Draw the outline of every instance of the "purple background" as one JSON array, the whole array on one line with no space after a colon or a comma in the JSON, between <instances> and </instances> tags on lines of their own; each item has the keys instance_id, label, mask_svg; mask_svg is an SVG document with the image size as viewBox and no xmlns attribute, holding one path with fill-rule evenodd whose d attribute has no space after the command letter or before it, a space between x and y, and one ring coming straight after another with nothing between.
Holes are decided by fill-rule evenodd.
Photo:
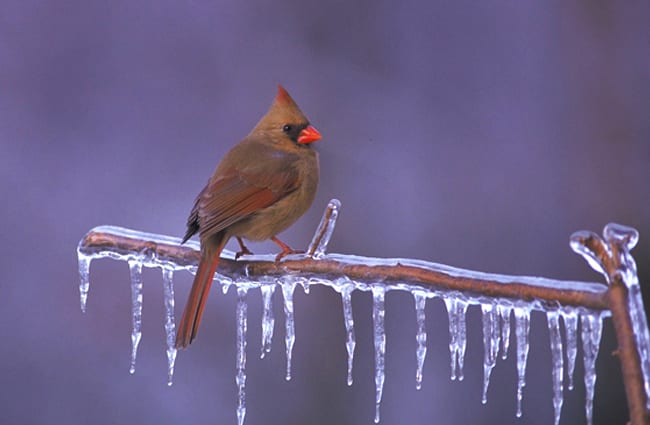
<instances>
[{"instance_id":1,"label":"purple background","mask_svg":"<svg viewBox=\"0 0 650 425\"><path fill-rule=\"evenodd\" d=\"M79 312L75 244L92 227L106 223L180 237L193 200L226 150L247 133L273 100L277 83L283 83L321 133L321 186L312 210L282 237L294 247L306 246L328 200L337 196L344 204L330 251L363 255L415 257L483 271L587 280L600 280L567 246L570 233L583 229L598 231L610 220L638 227L642 238L635 252L642 281L648 281L650 246L650 30L648 1L610 2L333 2L79 1L4 0L0 9L0 184L2 195L0 306L1 424L235 424L235 294L212 291L198 342L178 357L174 386L167 388L164 349L162 283L159 271L145 271L143 336L136 375L129 376L130 295L127 264L104 259L93 264L88 314ZM447 315L441 300L427 302L429 339L422 391L415 391L414 301L404 292L387 295L387 371L381 424L552 424L550 357L546 321L534 312L523 419L515 419L516 375L513 352L493 370L487 405L481 405L482 357L480 314L475 306L468 312L468 344L464 382L449 382ZM353 387L346 387L344 333L339 297L330 289L315 286L309 296L296 290L297 341L294 352L294 380L284 381L284 332L279 293L276 297L276 331L271 356L259 360L261 302L258 290L250 294L246 424L372 424L374 395L370 294L354 293L357 346ZM605 321L594 410L596 424L626 422L626 406L610 319ZM575 391L565 393L562 424L584 424L582 362L578 358ZM188 272L176 275L178 318L192 280ZM275 251L275 246L252 245L256 252Z\"/></svg>"}]
</instances>

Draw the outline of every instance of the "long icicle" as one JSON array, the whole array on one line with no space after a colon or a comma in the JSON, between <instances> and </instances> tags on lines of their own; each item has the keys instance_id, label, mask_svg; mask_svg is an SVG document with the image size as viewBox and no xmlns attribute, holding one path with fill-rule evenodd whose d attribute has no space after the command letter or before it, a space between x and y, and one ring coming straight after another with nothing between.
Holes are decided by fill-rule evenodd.
<instances>
[{"instance_id":1,"label":"long icicle","mask_svg":"<svg viewBox=\"0 0 650 425\"><path fill-rule=\"evenodd\" d=\"M287 367L286 374L286 379L288 382L291 378L292 353L295 340L295 336L294 313L293 296L296 285L296 282L290 278L284 278L281 284L284 301L285 323L285 330L286 332L285 339Z\"/></svg>"},{"instance_id":2,"label":"long icicle","mask_svg":"<svg viewBox=\"0 0 650 425\"><path fill-rule=\"evenodd\" d=\"M385 366L385 357L386 341L384 321L385 315L384 301L385 295L385 287L380 285L372 286L373 298L373 316L375 363L375 385L376 389L375 406L375 415L374 422L379 424L380 418L380 405L382 397L385 374L384 370Z\"/></svg>"},{"instance_id":3,"label":"long icicle","mask_svg":"<svg viewBox=\"0 0 650 425\"><path fill-rule=\"evenodd\" d=\"M484 376L482 398L482 403L487 404L487 394L491 372L495 365L498 354L500 338L499 325L499 318L495 304L482 304L483 339L484 345Z\"/></svg>"},{"instance_id":4,"label":"long icicle","mask_svg":"<svg viewBox=\"0 0 650 425\"><path fill-rule=\"evenodd\" d=\"M574 309L568 309L561 312L565 329L566 343L567 363L568 386L569 391L574 389L574 372L577 353L577 337L578 315L577 311Z\"/></svg>"},{"instance_id":5,"label":"long icicle","mask_svg":"<svg viewBox=\"0 0 650 425\"><path fill-rule=\"evenodd\" d=\"M347 370L347 385L350 386L353 384L353 374L352 376L354 354L356 345L351 295L354 289L354 283L345 283L341 289L342 302L343 306L344 321L346 332L346 347L348 363Z\"/></svg>"},{"instance_id":6,"label":"long icicle","mask_svg":"<svg viewBox=\"0 0 650 425\"><path fill-rule=\"evenodd\" d=\"M246 300L247 290L245 287L239 287L237 290L238 297L236 310L237 324L237 351L236 368L237 372L235 380L238 388L238 405L236 410L238 425L243 425L246 412L245 398L246 370L246 349L247 343L246 339L247 327L247 304Z\"/></svg>"},{"instance_id":7,"label":"long icicle","mask_svg":"<svg viewBox=\"0 0 650 425\"><path fill-rule=\"evenodd\" d=\"M517 408L516 417L522 417L522 409L523 389L525 386L525 376L529 347L530 312L528 308L516 307L514 308L515 320L515 325L517 352L517 370L518 374L517 393Z\"/></svg>"},{"instance_id":8,"label":"long icicle","mask_svg":"<svg viewBox=\"0 0 650 425\"><path fill-rule=\"evenodd\" d=\"M171 386L173 382L174 366L177 353L177 349L175 347L175 326L174 309L175 305L173 279L174 269L167 267L163 267L162 270L165 313L165 327L167 349L166 351L168 363L168 385Z\"/></svg>"},{"instance_id":9,"label":"long icicle","mask_svg":"<svg viewBox=\"0 0 650 425\"><path fill-rule=\"evenodd\" d=\"M449 347L451 359L451 380L457 380L462 381L464 378L463 366L466 347L466 322L465 318L468 305L466 301L460 299L455 296L443 298L448 311L450 340Z\"/></svg>"},{"instance_id":10,"label":"long icicle","mask_svg":"<svg viewBox=\"0 0 650 425\"><path fill-rule=\"evenodd\" d=\"M141 340L142 332L141 333L142 317L143 296L142 292L143 288L142 277L142 261L131 260L127 263L129 264L131 281L132 311L132 330L131 337L132 345L131 356L130 373L134 375L138 347Z\"/></svg>"},{"instance_id":11,"label":"long icicle","mask_svg":"<svg viewBox=\"0 0 650 425\"><path fill-rule=\"evenodd\" d=\"M585 413L587 421L587 425L593 424L593 403L596 374L595 364L599 349L602 332L602 318L601 313L590 313L581 315L581 336L583 347L584 379L586 396L585 397Z\"/></svg>"},{"instance_id":12,"label":"long icicle","mask_svg":"<svg viewBox=\"0 0 650 425\"><path fill-rule=\"evenodd\" d=\"M550 343L552 362L553 401L554 411L554 424L559 425L561 410L563 402L563 349L559 321L559 312L555 311L551 311L547 313L547 318L550 337Z\"/></svg>"},{"instance_id":13,"label":"long icicle","mask_svg":"<svg viewBox=\"0 0 650 425\"><path fill-rule=\"evenodd\" d=\"M426 293L422 291L415 291L413 293L415 304L417 326L416 339L417 346L416 353L417 364L416 375L416 389L420 390L422 386L422 378L423 366L427 351L426 315L425 313L426 297Z\"/></svg>"}]
</instances>

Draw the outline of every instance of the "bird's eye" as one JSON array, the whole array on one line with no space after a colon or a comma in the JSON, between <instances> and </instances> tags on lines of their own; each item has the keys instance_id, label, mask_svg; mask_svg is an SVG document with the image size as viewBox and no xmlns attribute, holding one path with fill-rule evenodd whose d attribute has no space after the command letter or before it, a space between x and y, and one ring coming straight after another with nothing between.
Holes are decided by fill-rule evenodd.
<instances>
[{"instance_id":1,"label":"bird's eye","mask_svg":"<svg viewBox=\"0 0 650 425\"><path fill-rule=\"evenodd\" d=\"M283 130L286 134L287 133L291 132L292 128L292 126L288 124L286 124L283 126Z\"/></svg>"}]
</instances>

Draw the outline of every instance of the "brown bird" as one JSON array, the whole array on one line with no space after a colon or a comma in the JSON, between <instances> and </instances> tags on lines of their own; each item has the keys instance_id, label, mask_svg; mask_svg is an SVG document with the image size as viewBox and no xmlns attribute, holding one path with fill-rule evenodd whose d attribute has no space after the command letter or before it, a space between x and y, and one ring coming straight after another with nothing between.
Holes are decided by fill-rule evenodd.
<instances>
[{"instance_id":1,"label":"brown bird","mask_svg":"<svg viewBox=\"0 0 650 425\"><path fill-rule=\"evenodd\" d=\"M205 187L199 194L189 216L182 244L198 231L201 245L201 258L176 337L176 348L185 348L195 339L214 274L219 262L221 252L231 237L236 237L241 248L236 257L251 253L244 244L242 238L255 241L271 239L282 248L275 261L294 251L275 236L286 229L305 213L314 199L319 179L319 167L318 154L310 145L321 138L320 133L313 127L290 96L282 86L278 86L278 93L269 110L246 137L229 151L219 164Z\"/></svg>"}]
</instances>

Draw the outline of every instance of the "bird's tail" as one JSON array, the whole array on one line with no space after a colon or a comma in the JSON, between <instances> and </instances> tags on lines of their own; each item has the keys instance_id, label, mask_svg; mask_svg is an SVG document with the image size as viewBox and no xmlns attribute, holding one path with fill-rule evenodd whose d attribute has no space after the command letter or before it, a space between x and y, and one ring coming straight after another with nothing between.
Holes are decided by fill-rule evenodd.
<instances>
[{"instance_id":1,"label":"bird's tail","mask_svg":"<svg viewBox=\"0 0 650 425\"><path fill-rule=\"evenodd\" d=\"M196 337L214 275L220 259L220 255L227 241L227 237L222 237L220 241L216 244L216 249L206 249L202 250L202 254L190 293L177 332L175 345L177 349L187 348Z\"/></svg>"}]
</instances>

